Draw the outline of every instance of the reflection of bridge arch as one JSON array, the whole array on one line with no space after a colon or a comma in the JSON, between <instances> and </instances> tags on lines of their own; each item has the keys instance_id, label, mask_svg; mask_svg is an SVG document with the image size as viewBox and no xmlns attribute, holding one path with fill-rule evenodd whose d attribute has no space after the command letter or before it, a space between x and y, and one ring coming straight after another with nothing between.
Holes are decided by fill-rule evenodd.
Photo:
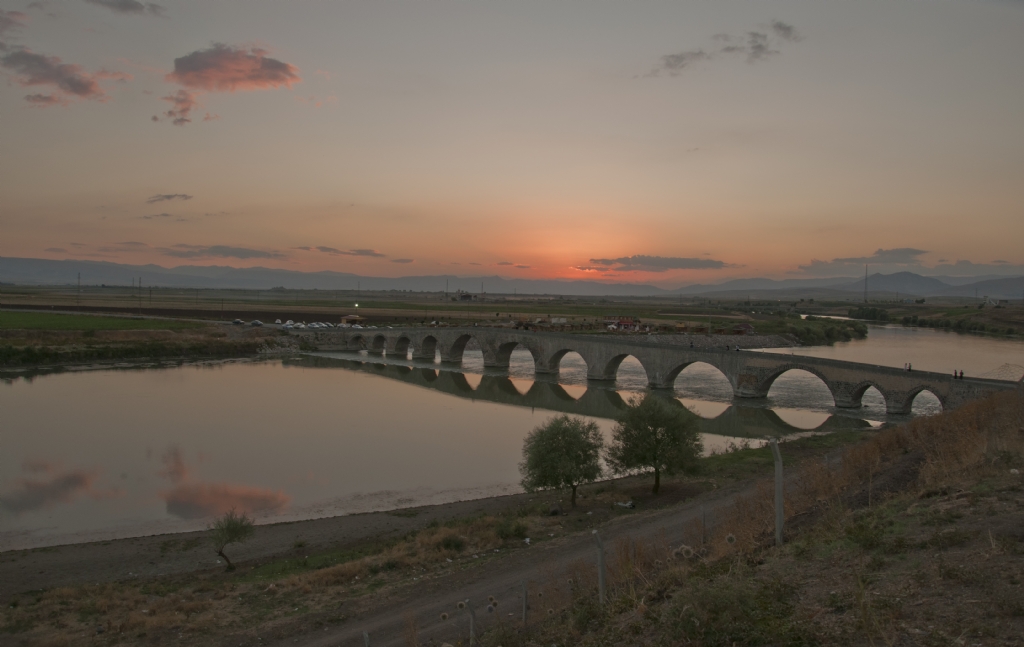
<instances>
[{"instance_id":1,"label":"reflection of bridge arch","mask_svg":"<svg viewBox=\"0 0 1024 647\"><path fill-rule=\"evenodd\" d=\"M474 389L462 372L422 367L411 367L402 365L314 356L305 357L284 360L285 364L315 368L351 370L385 377L414 386L438 391L455 397L606 419L616 419L625 410L626 404L621 394L611 388L589 387L576 399L555 381L535 380L523 394L508 376L488 374L473 376L479 380ZM716 418L703 418L687 409L702 432L726 436L757 437L786 434L804 431L785 422L773 410L732 404ZM865 421L843 417L831 416L816 430L821 431L870 429L871 425ZM674 407L685 408L684 404L667 391L660 390L651 392Z\"/></svg>"}]
</instances>

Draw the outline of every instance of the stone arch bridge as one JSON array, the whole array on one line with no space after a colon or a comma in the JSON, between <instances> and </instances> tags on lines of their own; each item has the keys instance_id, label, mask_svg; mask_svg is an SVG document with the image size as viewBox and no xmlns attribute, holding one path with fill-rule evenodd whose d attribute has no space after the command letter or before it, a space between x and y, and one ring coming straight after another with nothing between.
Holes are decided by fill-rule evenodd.
<instances>
[{"instance_id":1,"label":"stone arch bridge","mask_svg":"<svg viewBox=\"0 0 1024 647\"><path fill-rule=\"evenodd\" d=\"M433 361L439 354L442 364L459 365L471 339L482 350L485 368L507 369L513 350L522 348L531 352L537 375L558 374L560 360L570 352L578 353L586 363L588 380L614 382L619 365L628 357L633 356L643 366L651 389L671 389L678 374L689 365L700 362L715 367L729 380L736 398L765 398L777 377L796 368L818 376L832 394L836 407L859 408L864 393L873 386L883 395L888 414L909 414L915 397L922 391L929 391L938 398L945 410L955 408L966 402L995 392L1020 388L1022 383L976 378L954 380L950 374L902 370L898 368L787 354L692 348L674 343L659 342L657 337L597 335L537 332L487 327L407 327L409 328L308 330L292 332L303 338L307 346L322 351L365 351L407 359Z\"/></svg>"}]
</instances>

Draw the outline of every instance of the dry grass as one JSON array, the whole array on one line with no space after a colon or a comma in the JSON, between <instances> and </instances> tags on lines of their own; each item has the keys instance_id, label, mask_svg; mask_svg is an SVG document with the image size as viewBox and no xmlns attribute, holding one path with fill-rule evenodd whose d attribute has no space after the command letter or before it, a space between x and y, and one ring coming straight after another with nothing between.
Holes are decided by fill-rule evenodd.
<instances>
[{"instance_id":1,"label":"dry grass","mask_svg":"<svg viewBox=\"0 0 1024 647\"><path fill-rule=\"evenodd\" d=\"M959 645L1019 644L1024 630L1024 605L1020 591L1024 577L1024 502L1018 469L1024 465L1024 393L1006 393L937 417L918 419L883 432L824 461L819 459L788 468L786 519L795 522L785 549L774 548L773 482L766 480L736 503L709 533L710 539L702 548L699 521L684 533L688 546L670 550L666 541L643 544L625 540L614 545L608 567L609 603L602 607L597 602L594 563L577 563L564 574L576 584L569 596L554 575L546 588L547 621L525 633L498 626L485 635L484 644L510 647L549 644L600 645L620 644L722 646L742 644Z\"/></svg>"}]
</instances>

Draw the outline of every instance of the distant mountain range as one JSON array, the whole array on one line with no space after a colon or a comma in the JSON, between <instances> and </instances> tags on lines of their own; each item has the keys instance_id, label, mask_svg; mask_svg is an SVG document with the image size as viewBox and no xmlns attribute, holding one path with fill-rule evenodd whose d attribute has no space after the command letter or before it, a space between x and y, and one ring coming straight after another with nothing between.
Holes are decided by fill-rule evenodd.
<instances>
[{"instance_id":1,"label":"distant mountain range","mask_svg":"<svg viewBox=\"0 0 1024 647\"><path fill-rule=\"evenodd\" d=\"M27 285L76 285L80 272L83 285L130 285L141 277L143 286L197 288L268 289L272 288L336 290L406 290L418 292L463 291L474 293L597 296L700 296L731 298L850 298L864 292L864 278L846 277L777 280L762 278L736 279L717 284L690 285L673 291L646 284L584 281L509 279L496 276L459 277L451 275L388 277L371 277L333 271L303 272L258 267L238 268L219 266L182 266L167 268L156 265L130 265L99 261L58 260L0 257L0 282ZM997 299L1018 299L1024 297L1024 277L929 277L910 272L876 274L867 277L868 292L876 297L963 297L986 296Z\"/></svg>"}]
</instances>

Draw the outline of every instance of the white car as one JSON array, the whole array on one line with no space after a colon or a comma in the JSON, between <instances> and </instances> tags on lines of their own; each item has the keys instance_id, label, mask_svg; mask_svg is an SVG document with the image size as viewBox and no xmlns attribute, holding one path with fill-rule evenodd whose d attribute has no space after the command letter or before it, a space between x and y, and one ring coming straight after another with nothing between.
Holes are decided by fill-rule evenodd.
<instances>
[{"instance_id":1,"label":"white car","mask_svg":"<svg viewBox=\"0 0 1024 647\"><path fill-rule=\"evenodd\" d=\"M364 328L362 326L358 324L355 324L351 327L354 329L360 329Z\"/></svg>"},{"instance_id":2,"label":"white car","mask_svg":"<svg viewBox=\"0 0 1024 647\"><path fill-rule=\"evenodd\" d=\"M292 320L290 319L285 322L285 325L289 325L294 326L295 322Z\"/></svg>"},{"instance_id":3,"label":"white car","mask_svg":"<svg viewBox=\"0 0 1024 647\"><path fill-rule=\"evenodd\" d=\"M304 324L300 323L296 324L293 327L297 329L305 329L306 327Z\"/></svg>"},{"instance_id":4,"label":"white car","mask_svg":"<svg viewBox=\"0 0 1024 647\"><path fill-rule=\"evenodd\" d=\"M276 319L275 322L276 325L280 325L282 323L280 319Z\"/></svg>"}]
</instances>

